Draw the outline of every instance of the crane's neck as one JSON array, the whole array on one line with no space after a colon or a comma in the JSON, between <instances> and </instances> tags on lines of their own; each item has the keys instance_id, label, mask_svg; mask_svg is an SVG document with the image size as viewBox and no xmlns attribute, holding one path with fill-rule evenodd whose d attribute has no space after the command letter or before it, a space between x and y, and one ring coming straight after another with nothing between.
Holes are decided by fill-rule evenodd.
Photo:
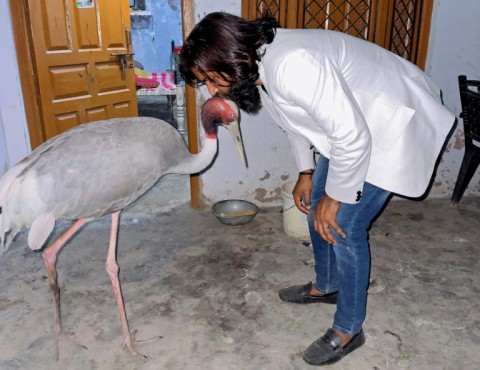
<instances>
[{"instance_id":1,"label":"crane's neck","mask_svg":"<svg viewBox=\"0 0 480 370\"><path fill-rule=\"evenodd\" d=\"M217 139L216 135L207 135L204 139L203 146L201 150L198 154L192 154L188 160L180 164L173 172L184 174L191 174L198 173L205 169L213 160L217 151Z\"/></svg>"}]
</instances>

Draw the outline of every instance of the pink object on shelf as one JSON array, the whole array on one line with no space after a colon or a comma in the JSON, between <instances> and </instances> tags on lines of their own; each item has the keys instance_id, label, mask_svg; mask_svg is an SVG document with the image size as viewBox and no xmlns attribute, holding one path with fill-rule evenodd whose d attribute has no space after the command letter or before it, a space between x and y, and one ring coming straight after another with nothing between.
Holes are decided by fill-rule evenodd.
<instances>
[{"instance_id":1,"label":"pink object on shelf","mask_svg":"<svg viewBox=\"0 0 480 370\"><path fill-rule=\"evenodd\" d=\"M160 90L176 90L176 85L174 81L174 76L173 71L169 71L158 73L157 72L149 73L142 70L135 68L135 80L137 89Z\"/></svg>"},{"instance_id":2,"label":"pink object on shelf","mask_svg":"<svg viewBox=\"0 0 480 370\"><path fill-rule=\"evenodd\" d=\"M144 78L137 76L135 76L135 81L137 89L147 88L149 89L153 89L157 88L160 84L160 82L154 79L148 78Z\"/></svg>"},{"instance_id":3,"label":"pink object on shelf","mask_svg":"<svg viewBox=\"0 0 480 370\"><path fill-rule=\"evenodd\" d=\"M168 72L157 73L153 73L151 74L151 78L158 81L159 83L159 88L165 90L172 90L176 88L176 84L174 82L173 76L173 72L172 72L166 71Z\"/></svg>"}]
</instances>

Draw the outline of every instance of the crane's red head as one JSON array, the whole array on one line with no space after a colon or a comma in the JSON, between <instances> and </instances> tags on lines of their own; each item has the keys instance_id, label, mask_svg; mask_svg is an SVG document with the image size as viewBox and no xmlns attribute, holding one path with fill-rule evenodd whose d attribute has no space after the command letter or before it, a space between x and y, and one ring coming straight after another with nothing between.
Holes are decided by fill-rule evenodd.
<instances>
[{"instance_id":1,"label":"crane's red head","mask_svg":"<svg viewBox=\"0 0 480 370\"><path fill-rule=\"evenodd\" d=\"M247 165L244 149L238 122L239 116L238 109L236 105L233 101L217 97L212 97L205 102L202 107L201 114L202 123L206 134L206 139L212 139L216 140L216 126L220 124L224 125L229 132L236 146L241 159Z\"/></svg>"},{"instance_id":2,"label":"crane's red head","mask_svg":"<svg viewBox=\"0 0 480 370\"><path fill-rule=\"evenodd\" d=\"M201 111L201 119L207 138L216 138L216 125L221 124L227 126L234 122L238 122L239 115L237 106L232 101L217 97L212 97L203 104Z\"/></svg>"}]
</instances>

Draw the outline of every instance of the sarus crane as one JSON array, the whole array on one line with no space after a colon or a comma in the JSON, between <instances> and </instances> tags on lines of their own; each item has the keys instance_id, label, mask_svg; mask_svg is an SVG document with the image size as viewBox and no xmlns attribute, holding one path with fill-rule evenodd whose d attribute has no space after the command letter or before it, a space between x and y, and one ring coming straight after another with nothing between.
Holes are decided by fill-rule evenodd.
<instances>
[{"instance_id":1,"label":"sarus crane","mask_svg":"<svg viewBox=\"0 0 480 370\"><path fill-rule=\"evenodd\" d=\"M134 202L144 194L164 175L169 173L186 174L199 173L211 163L217 151L216 125L223 124L230 132L243 160L245 161L242 142L238 125L238 109L233 102L216 97L206 100L202 107L201 118L205 136L202 150L197 155L189 152L181 135L173 126L159 119L147 117L117 118L84 124L69 130L45 142L5 174L0 182L0 243L5 251L19 230L29 227L28 244L32 250L40 250L52 232L57 219L64 218L75 220L71 226L42 253L47 272L54 305L54 320L56 359L59 355L58 342L62 329L60 309L60 295L56 268L57 254L69 239L89 220L111 214L111 229L106 268L112 283L118 306L125 344L133 354L138 354L133 347L133 339L129 328L118 275L119 269L116 259L116 247L119 223L119 215L122 209Z\"/></svg>"}]
</instances>

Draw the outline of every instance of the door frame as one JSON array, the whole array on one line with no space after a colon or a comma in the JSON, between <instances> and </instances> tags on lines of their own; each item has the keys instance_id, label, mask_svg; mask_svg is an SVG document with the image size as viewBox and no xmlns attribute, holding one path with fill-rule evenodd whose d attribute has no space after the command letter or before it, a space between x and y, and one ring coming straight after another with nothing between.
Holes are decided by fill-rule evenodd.
<instances>
[{"instance_id":1,"label":"door frame","mask_svg":"<svg viewBox=\"0 0 480 370\"><path fill-rule=\"evenodd\" d=\"M186 115L187 125L188 145L190 152L196 154L200 150L197 119L196 92L194 87L186 84L185 89ZM182 16L182 24L183 40L186 39L192 30L195 24L194 19L194 11L193 0L181 0ZM201 190L200 174L194 174L190 176L191 208L197 208L203 205Z\"/></svg>"},{"instance_id":2,"label":"door frame","mask_svg":"<svg viewBox=\"0 0 480 370\"><path fill-rule=\"evenodd\" d=\"M41 124L41 117L40 108L37 102L38 82L37 77L34 72L32 51L30 47L31 43L27 26L28 25L26 0L9 0L10 12L12 22L13 34L16 49L22 94L23 98L31 149L33 150L45 141ZM199 140L197 126L196 101L195 90L193 87L186 85L186 112L188 139L188 144L189 148L192 153L198 153L199 149ZM193 0L181 0L182 16L182 26L183 38L185 39L193 28L194 24L193 5ZM200 174L190 175L191 206L194 208L200 207L202 203L200 188Z\"/></svg>"},{"instance_id":3,"label":"door frame","mask_svg":"<svg viewBox=\"0 0 480 370\"><path fill-rule=\"evenodd\" d=\"M38 107L36 94L38 90L38 83L36 75L34 74L32 53L30 47L30 41L28 36L27 27L28 22L26 16L26 0L9 0L14 40L16 49L22 94L24 102L24 107L30 139L30 145L32 150L45 141L42 133L40 107Z\"/></svg>"}]
</instances>

